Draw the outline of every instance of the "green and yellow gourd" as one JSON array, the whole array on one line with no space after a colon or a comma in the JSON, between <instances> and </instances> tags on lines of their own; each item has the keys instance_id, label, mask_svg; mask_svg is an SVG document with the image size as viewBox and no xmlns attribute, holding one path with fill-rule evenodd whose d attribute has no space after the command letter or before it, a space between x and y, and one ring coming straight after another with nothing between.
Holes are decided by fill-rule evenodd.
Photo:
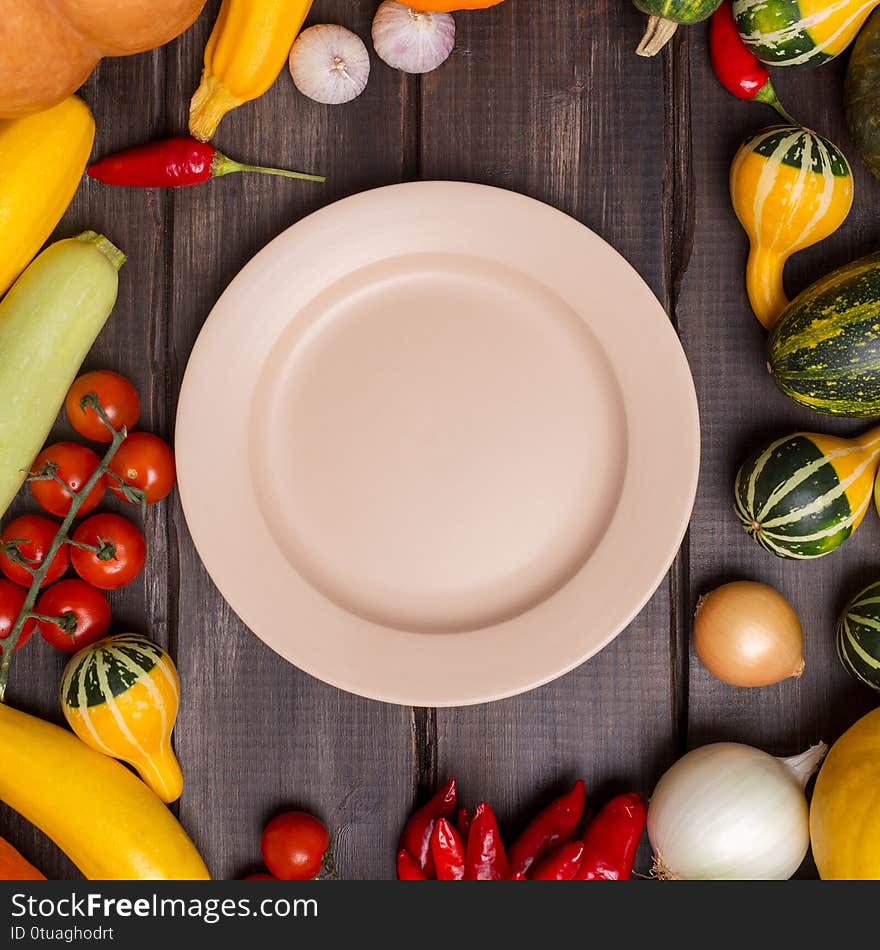
<instances>
[{"instance_id":1,"label":"green and yellow gourd","mask_svg":"<svg viewBox=\"0 0 880 950\"><path fill-rule=\"evenodd\" d=\"M746 272L746 283L750 304L758 320L770 329L789 302L784 292L783 273L786 262L791 255L822 240L839 228L849 213L853 198L853 185L850 167L844 155L834 144L816 133L798 126L778 125L763 130L741 146L734 157L730 172L730 190L733 207L751 242Z\"/></svg>"},{"instance_id":2,"label":"green and yellow gourd","mask_svg":"<svg viewBox=\"0 0 880 950\"><path fill-rule=\"evenodd\" d=\"M648 14L649 18L646 31L636 51L639 55L648 57L656 55L671 38L680 24L691 25L705 20L720 6L721 0L633 0L635 7L642 12Z\"/></svg>"},{"instance_id":3,"label":"green and yellow gourd","mask_svg":"<svg viewBox=\"0 0 880 950\"><path fill-rule=\"evenodd\" d=\"M880 0L733 0L733 11L742 39L762 62L775 66L796 66L819 65L842 53L854 39L870 12L879 4Z\"/></svg>"},{"instance_id":4,"label":"green and yellow gourd","mask_svg":"<svg viewBox=\"0 0 880 950\"><path fill-rule=\"evenodd\" d=\"M770 335L768 343L768 367L781 391L801 405L826 414L856 417L880 416L880 256L878 252L841 267L817 281L800 294L783 313Z\"/></svg>"},{"instance_id":5,"label":"green and yellow gourd","mask_svg":"<svg viewBox=\"0 0 880 950\"><path fill-rule=\"evenodd\" d=\"M146 637L135 634L121 634L104 639L83 649L73 656L64 671L61 687L61 706L68 724L81 740L96 750L132 765L147 785L167 804L179 798L183 787L183 776L170 742L179 704L179 678L172 660L164 650Z\"/></svg>"},{"instance_id":6,"label":"green and yellow gourd","mask_svg":"<svg viewBox=\"0 0 880 950\"><path fill-rule=\"evenodd\" d=\"M844 96L847 124L850 136L860 155L875 177L880 179L880 11L876 11L859 35L851 56L847 71Z\"/></svg>"},{"instance_id":7,"label":"green and yellow gourd","mask_svg":"<svg viewBox=\"0 0 880 950\"><path fill-rule=\"evenodd\" d=\"M859 526L870 504L876 472L880 463L880 430L880 426L853 440L815 433L795 433L776 440L755 452L741 467L736 477L734 493L736 512L747 532L765 549L783 558L810 559L825 555L839 547Z\"/></svg>"},{"instance_id":8,"label":"green and yellow gourd","mask_svg":"<svg viewBox=\"0 0 880 950\"><path fill-rule=\"evenodd\" d=\"M858 681L880 692L880 581L869 585L858 593L847 605L838 621L836 634L838 656L845 669Z\"/></svg>"}]
</instances>

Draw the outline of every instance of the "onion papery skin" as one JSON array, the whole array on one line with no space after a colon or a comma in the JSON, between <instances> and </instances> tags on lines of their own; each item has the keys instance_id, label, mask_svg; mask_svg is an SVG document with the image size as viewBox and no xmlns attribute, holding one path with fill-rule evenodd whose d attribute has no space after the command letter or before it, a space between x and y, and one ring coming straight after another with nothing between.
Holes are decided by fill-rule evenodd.
<instances>
[{"instance_id":1,"label":"onion papery skin","mask_svg":"<svg viewBox=\"0 0 880 950\"><path fill-rule=\"evenodd\" d=\"M655 856L655 873L661 878L691 880L784 880L791 877L803 861L809 845L809 822L807 802L801 785L784 761L747 745L736 743L716 743L694 750L675 763L661 778L648 807L647 828Z\"/></svg>"},{"instance_id":2,"label":"onion papery skin","mask_svg":"<svg viewBox=\"0 0 880 950\"><path fill-rule=\"evenodd\" d=\"M774 684L791 677L801 677L804 668L802 627L794 610L783 595L768 585L750 581L736 581L717 588L702 598L697 607L694 625L694 646L698 657L711 673L724 682L738 687L759 687Z\"/></svg>"}]
</instances>

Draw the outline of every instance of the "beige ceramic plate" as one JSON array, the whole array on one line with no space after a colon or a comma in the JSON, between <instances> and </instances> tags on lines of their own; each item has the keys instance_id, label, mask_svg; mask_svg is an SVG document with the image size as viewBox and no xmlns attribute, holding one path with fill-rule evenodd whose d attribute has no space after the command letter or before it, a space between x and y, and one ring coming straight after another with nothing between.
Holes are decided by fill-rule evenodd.
<instances>
[{"instance_id":1,"label":"beige ceramic plate","mask_svg":"<svg viewBox=\"0 0 880 950\"><path fill-rule=\"evenodd\" d=\"M635 616L659 584L680 545L695 495L699 452L698 415L692 379L677 337L657 300L632 268L594 233L548 206L506 191L468 184L431 182L394 186L349 198L291 227L250 262L220 298L194 347L181 394L176 436L181 498L196 546L218 588L247 625L282 657L331 684L375 699L426 706L470 704L514 694L554 679L599 651Z\"/></svg>"}]
</instances>

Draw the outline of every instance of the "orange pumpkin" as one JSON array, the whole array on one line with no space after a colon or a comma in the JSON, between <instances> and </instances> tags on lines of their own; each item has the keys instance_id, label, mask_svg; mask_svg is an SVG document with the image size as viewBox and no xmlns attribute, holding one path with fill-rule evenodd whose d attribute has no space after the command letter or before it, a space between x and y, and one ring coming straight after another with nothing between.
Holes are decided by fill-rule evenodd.
<instances>
[{"instance_id":1,"label":"orange pumpkin","mask_svg":"<svg viewBox=\"0 0 880 950\"><path fill-rule=\"evenodd\" d=\"M402 0L407 6L425 12L448 12L464 10L482 9L497 5L504 0Z\"/></svg>"},{"instance_id":2,"label":"orange pumpkin","mask_svg":"<svg viewBox=\"0 0 880 950\"><path fill-rule=\"evenodd\" d=\"M0 118L13 118L52 107L63 100L86 80L102 57L127 55L151 49L168 42L194 22L205 0L0 0Z\"/></svg>"},{"instance_id":3,"label":"orange pumpkin","mask_svg":"<svg viewBox=\"0 0 880 950\"><path fill-rule=\"evenodd\" d=\"M32 880L45 880L45 876L32 865L5 839L0 838L0 880L13 880L17 881Z\"/></svg>"}]
</instances>

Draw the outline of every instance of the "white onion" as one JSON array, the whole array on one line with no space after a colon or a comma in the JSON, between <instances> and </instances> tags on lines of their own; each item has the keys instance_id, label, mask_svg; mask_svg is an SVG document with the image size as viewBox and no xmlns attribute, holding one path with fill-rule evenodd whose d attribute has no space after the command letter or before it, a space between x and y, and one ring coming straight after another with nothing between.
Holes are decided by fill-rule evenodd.
<instances>
[{"instance_id":1,"label":"white onion","mask_svg":"<svg viewBox=\"0 0 880 950\"><path fill-rule=\"evenodd\" d=\"M786 759L777 758L750 746L736 743L716 743L692 751L675 763L660 779L649 805L647 824L649 837L654 850L655 874L664 879L709 880L781 880L790 878L802 862L809 845L808 805L803 790L828 748L821 742L797 757Z\"/></svg>"},{"instance_id":2,"label":"white onion","mask_svg":"<svg viewBox=\"0 0 880 950\"><path fill-rule=\"evenodd\" d=\"M393 0L385 0L378 9L372 24L372 38L377 55L389 66L407 73L422 74L436 69L449 57L454 47L455 37L455 22L449 13L430 13L418 11Z\"/></svg>"},{"instance_id":3,"label":"white onion","mask_svg":"<svg viewBox=\"0 0 880 950\"><path fill-rule=\"evenodd\" d=\"M333 24L321 24L309 28L302 32L292 47L289 59L289 68L295 85L302 94L323 104L335 105L351 101L361 94L366 86L370 72L370 59L366 46L358 36L342 26Z\"/></svg>"}]
</instances>

